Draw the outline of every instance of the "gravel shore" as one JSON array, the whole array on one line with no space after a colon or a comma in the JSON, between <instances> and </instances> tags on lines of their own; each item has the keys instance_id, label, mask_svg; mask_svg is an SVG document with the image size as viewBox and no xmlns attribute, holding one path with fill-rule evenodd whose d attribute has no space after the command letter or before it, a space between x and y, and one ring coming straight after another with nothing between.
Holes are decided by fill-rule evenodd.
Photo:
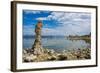
<instances>
[{"instance_id":1,"label":"gravel shore","mask_svg":"<svg viewBox=\"0 0 100 73\"><path fill-rule=\"evenodd\" d=\"M77 49L69 50L65 50L61 52L60 53L56 52L52 49L48 50L50 49L44 49L44 53L39 55L37 55L33 54L33 50L31 49L29 49L25 50L24 48L23 53L23 62L37 62L50 61L57 61L70 60L80 60L91 59L91 49L89 48L85 49Z\"/></svg>"}]
</instances>

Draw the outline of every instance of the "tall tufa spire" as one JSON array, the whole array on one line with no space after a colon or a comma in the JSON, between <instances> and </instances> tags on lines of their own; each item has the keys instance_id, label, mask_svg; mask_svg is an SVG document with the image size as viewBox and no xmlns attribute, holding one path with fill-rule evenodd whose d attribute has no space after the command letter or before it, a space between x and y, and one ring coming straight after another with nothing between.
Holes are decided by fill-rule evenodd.
<instances>
[{"instance_id":1,"label":"tall tufa spire","mask_svg":"<svg viewBox=\"0 0 100 73\"><path fill-rule=\"evenodd\" d=\"M43 53L43 49L41 41L41 36L42 26L42 22L43 21L39 20L35 28L35 33L36 35L34 43L32 47L34 54L38 55Z\"/></svg>"}]
</instances>

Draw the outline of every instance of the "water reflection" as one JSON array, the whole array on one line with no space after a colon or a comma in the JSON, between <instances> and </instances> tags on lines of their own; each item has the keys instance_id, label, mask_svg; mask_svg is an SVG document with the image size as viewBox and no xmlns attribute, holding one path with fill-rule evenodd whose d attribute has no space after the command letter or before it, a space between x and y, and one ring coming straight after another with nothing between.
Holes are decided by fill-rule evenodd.
<instances>
[{"instance_id":1,"label":"water reflection","mask_svg":"<svg viewBox=\"0 0 100 73\"><path fill-rule=\"evenodd\" d=\"M91 40L89 39L70 39L63 37L57 37L59 38L54 37L50 38L46 37L44 38L42 38L42 43L43 47L49 49L53 49L58 52L64 50L79 49L77 48L83 49L87 48L91 48ZM34 43L34 38L24 38L23 41L23 48L26 49L28 48L29 50L31 48L33 43Z\"/></svg>"},{"instance_id":2,"label":"water reflection","mask_svg":"<svg viewBox=\"0 0 100 73\"><path fill-rule=\"evenodd\" d=\"M76 41L81 40L85 41L85 43L91 44L91 39L69 39L67 40Z\"/></svg>"}]
</instances>

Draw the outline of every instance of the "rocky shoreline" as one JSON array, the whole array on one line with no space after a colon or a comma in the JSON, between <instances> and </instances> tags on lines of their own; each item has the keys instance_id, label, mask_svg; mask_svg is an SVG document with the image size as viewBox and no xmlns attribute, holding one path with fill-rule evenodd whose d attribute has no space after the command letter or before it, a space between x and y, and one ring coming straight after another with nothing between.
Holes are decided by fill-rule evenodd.
<instances>
[{"instance_id":1,"label":"rocky shoreline","mask_svg":"<svg viewBox=\"0 0 100 73\"><path fill-rule=\"evenodd\" d=\"M37 55L35 55L33 50L31 49L24 49L23 52L23 62L37 62L50 61L57 61L70 60L78 60L91 59L91 49L89 48L85 49L77 49L69 50L65 50L59 53L55 51L52 49L43 49L44 51L44 53Z\"/></svg>"}]
</instances>

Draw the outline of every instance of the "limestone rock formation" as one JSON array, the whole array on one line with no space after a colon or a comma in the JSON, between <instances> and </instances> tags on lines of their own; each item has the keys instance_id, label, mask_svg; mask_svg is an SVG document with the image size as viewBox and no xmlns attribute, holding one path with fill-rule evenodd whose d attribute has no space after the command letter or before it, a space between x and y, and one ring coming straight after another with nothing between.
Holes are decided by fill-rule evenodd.
<instances>
[{"instance_id":1,"label":"limestone rock formation","mask_svg":"<svg viewBox=\"0 0 100 73\"><path fill-rule=\"evenodd\" d=\"M43 49L41 41L41 35L42 25L42 21L38 21L38 22L35 28L35 32L36 36L35 34L35 40L33 46L32 45L33 54L38 55L43 54Z\"/></svg>"}]
</instances>

